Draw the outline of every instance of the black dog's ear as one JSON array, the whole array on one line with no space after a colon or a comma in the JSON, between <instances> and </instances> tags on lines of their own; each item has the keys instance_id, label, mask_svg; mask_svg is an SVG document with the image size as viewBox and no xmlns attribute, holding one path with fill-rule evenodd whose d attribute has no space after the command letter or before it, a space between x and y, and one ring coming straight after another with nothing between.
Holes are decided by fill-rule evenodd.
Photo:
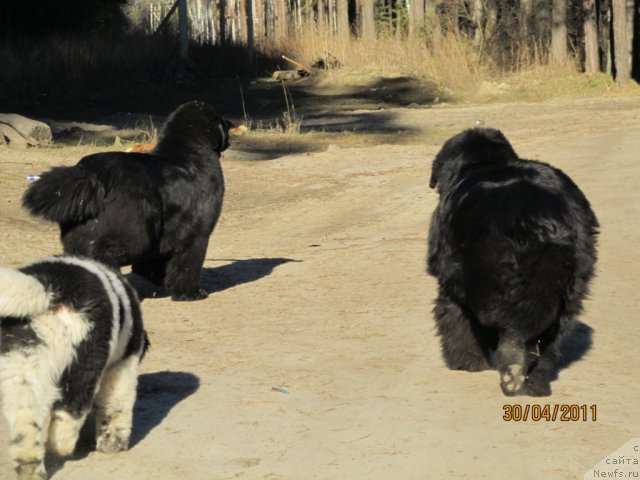
<instances>
[{"instance_id":1,"label":"black dog's ear","mask_svg":"<svg viewBox=\"0 0 640 480\"><path fill-rule=\"evenodd\" d=\"M437 177L435 174L435 169L432 169L432 173L430 178L429 185L430 188L433 189L437 186Z\"/></svg>"},{"instance_id":2,"label":"black dog's ear","mask_svg":"<svg viewBox=\"0 0 640 480\"><path fill-rule=\"evenodd\" d=\"M220 140L216 151L220 154L229 147L230 143L230 132L229 134L230 129L234 128L234 124L228 120L224 119L220 119L218 126L220 131Z\"/></svg>"},{"instance_id":3,"label":"black dog's ear","mask_svg":"<svg viewBox=\"0 0 640 480\"><path fill-rule=\"evenodd\" d=\"M439 160L438 156L436 156L432 163L432 168L431 175L429 183L429 188L433 189L437 186L441 163Z\"/></svg>"}]
</instances>

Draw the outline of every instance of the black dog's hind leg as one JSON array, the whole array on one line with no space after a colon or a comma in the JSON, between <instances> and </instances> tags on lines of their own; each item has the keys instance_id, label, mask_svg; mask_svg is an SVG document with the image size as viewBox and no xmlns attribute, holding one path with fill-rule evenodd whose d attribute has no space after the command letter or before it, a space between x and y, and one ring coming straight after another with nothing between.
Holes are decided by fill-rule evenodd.
<instances>
[{"instance_id":1,"label":"black dog's hind leg","mask_svg":"<svg viewBox=\"0 0 640 480\"><path fill-rule=\"evenodd\" d=\"M543 349L537 342L528 349L528 355L538 357L532 362L526 378L524 393L531 396L547 396L551 394L551 390L549 378L558 358L558 350L556 345L550 345Z\"/></svg>"},{"instance_id":2,"label":"black dog's hind leg","mask_svg":"<svg viewBox=\"0 0 640 480\"><path fill-rule=\"evenodd\" d=\"M526 368L527 352L525 344L516 333L508 330L502 330L500 334L496 356L496 364L500 377L500 383L503 393L508 396L520 395L526 393L525 380L526 382Z\"/></svg>"},{"instance_id":3,"label":"black dog's hind leg","mask_svg":"<svg viewBox=\"0 0 640 480\"><path fill-rule=\"evenodd\" d=\"M197 237L188 248L173 254L169 259L167 263L164 285L171 294L173 301L192 301L204 299L208 296L207 292L197 287L207 248L208 241L208 237Z\"/></svg>"},{"instance_id":4,"label":"black dog's hind leg","mask_svg":"<svg viewBox=\"0 0 640 480\"><path fill-rule=\"evenodd\" d=\"M560 337L559 324L555 323L544 333L539 340L534 341L527 344L528 366L527 378L525 384L525 391L527 395L534 396L547 396L551 394L551 390L549 378L551 373L555 367L559 356L559 341Z\"/></svg>"},{"instance_id":5,"label":"black dog's hind leg","mask_svg":"<svg viewBox=\"0 0 640 480\"><path fill-rule=\"evenodd\" d=\"M448 368L454 370L479 371L486 370L491 368L486 347L482 345L481 340L485 340L481 332L474 332L471 321L461 308L442 294L437 297L434 314L438 332L441 339L442 351L444 359Z\"/></svg>"},{"instance_id":6,"label":"black dog's hind leg","mask_svg":"<svg viewBox=\"0 0 640 480\"><path fill-rule=\"evenodd\" d=\"M167 259L160 257L139 262L132 265L132 272L142 277L159 286L163 286L166 273L167 263Z\"/></svg>"}]
</instances>

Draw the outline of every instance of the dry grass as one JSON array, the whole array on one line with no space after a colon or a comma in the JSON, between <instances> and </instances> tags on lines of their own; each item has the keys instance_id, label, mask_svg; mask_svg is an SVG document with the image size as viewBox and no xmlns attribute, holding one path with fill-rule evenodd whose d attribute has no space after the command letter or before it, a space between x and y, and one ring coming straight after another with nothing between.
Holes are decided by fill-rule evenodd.
<instances>
[{"instance_id":1,"label":"dry grass","mask_svg":"<svg viewBox=\"0 0 640 480\"><path fill-rule=\"evenodd\" d=\"M478 62L471 44L465 37L456 35L440 36L428 42L424 39L404 39L391 36L381 36L372 42L353 37L342 40L325 32L308 33L302 32L296 36L292 36L286 43L264 47L268 50L283 51L307 64L311 64L316 60L329 54L333 55L351 72L358 71L363 79L375 76L409 76L433 80L440 84L456 90L464 90L475 83L475 79L489 75L493 66ZM357 81L351 74L345 77L347 84Z\"/></svg>"},{"instance_id":2,"label":"dry grass","mask_svg":"<svg viewBox=\"0 0 640 480\"><path fill-rule=\"evenodd\" d=\"M553 98L568 97L584 97L621 96L640 95L640 85L633 82L623 85L617 84L610 75L601 73L593 74L580 73L576 69L563 71L556 69L533 68L514 73L504 78L508 86L507 92L501 97L505 101L541 101ZM476 95L475 99L480 100Z\"/></svg>"},{"instance_id":3,"label":"dry grass","mask_svg":"<svg viewBox=\"0 0 640 480\"><path fill-rule=\"evenodd\" d=\"M344 68L334 70L323 81L334 86L366 86L379 77L409 76L437 82L441 95L439 100L484 102L498 99L502 101L540 101L555 97L625 95L638 93L638 84L632 83L624 87L618 86L608 74L581 74L577 59L572 58L562 64L548 62L543 46L514 45L512 55L506 61L503 53L484 50L478 52L471 39L462 34L432 34L428 36L410 39L387 35L380 36L375 40L366 41L359 38L340 39L325 32L301 32L283 44L268 46L265 50L282 51L308 65L330 53L339 59Z\"/></svg>"},{"instance_id":4,"label":"dry grass","mask_svg":"<svg viewBox=\"0 0 640 480\"><path fill-rule=\"evenodd\" d=\"M191 64L186 79L178 66L175 39L159 37L153 38L134 33L121 36L76 35L51 37L37 42L27 39L9 44L0 41L0 102L6 109L44 117L73 118L80 112L97 117L110 113L135 112L166 114L178 104L194 98L213 99L223 111L238 110L237 77L251 78L273 70L274 62L284 53L308 65L330 53L340 61L343 68L328 71L317 79L315 93L318 97L332 90L335 95L362 94L363 89L375 90L381 78L406 77L418 80L405 88L416 93L415 98L403 98L404 104L438 101L537 101L558 96L592 96L637 94L639 86L635 83L623 88L616 85L608 75L581 75L576 61L570 61L563 65L547 64L542 47L529 48L515 45L511 56L493 51L486 45L479 52L466 35L453 33L445 34L430 33L413 39L384 34L371 41L353 37L338 38L326 31L302 31L280 44L261 45L252 65L240 45L211 46L192 45L190 50ZM288 134L299 134L301 118L289 93L283 88L278 124L266 127ZM153 126L148 126L149 138L140 141L152 140L155 135ZM380 100L371 95L370 103L374 104Z\"/></svg>"}]
</instances>

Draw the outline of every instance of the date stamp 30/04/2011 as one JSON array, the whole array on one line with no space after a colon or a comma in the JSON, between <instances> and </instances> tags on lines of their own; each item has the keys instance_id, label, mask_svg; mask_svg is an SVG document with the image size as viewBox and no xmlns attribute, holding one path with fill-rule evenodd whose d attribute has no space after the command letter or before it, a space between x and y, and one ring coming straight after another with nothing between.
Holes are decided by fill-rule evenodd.
<instances>
[{"instance_id":1,"label":"date stamp 30/04/2011","mask_svg":"<svg viewBox=\"0 0 640 480\"><path fill-rule=\"evenodd\" d=\"M505 421L532 421L537 422L542 421L581 422L593 421L597 420L597 405L575 404L505 404L503 407L503 414L502 419Z\"/></svg>"}]
</instances>

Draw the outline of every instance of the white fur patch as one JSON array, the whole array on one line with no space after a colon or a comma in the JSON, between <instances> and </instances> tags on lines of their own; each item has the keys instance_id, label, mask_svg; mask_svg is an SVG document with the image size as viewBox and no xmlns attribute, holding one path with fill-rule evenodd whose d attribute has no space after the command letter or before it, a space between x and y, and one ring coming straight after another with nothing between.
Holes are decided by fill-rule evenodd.
<instances>
[{"instance_id":1,"label":"white fur patch","mask_svg":"<svg viewBox=\"0 0 640 480\"><path fill-rule=\"evenodd\" d=\"M29 388L36 389L44 404L51 404L59 398L59 390L55 382L75 358L77 346L86 338L92 327L82 315L63 307L54 311L48 311L33 318L31 325L41 342L27 351L19 350L9 352L1 357L0 366L0 386L6 395L16 389L21 391L26 387L22 384L26 381Z\"/></svg>"},{"instance_id":2,"label":"white fur patch","mask_svg":"<svg viewBox=\"0 0 640 480\"><path fill-rule=\"evenodd\" d=\"M0 356L0 388L3 398L3 412L8 424L10 433L10 443L9 454L15 467L41 472L44 479L44 450L47 426L51 405L61 397L58 381L64 371L74 360L78 344L87 337L91 327L82 315L62 307L54 312L50 310L31 319L31 327L42 342L27 349L17 349Z\"/></svg>"},{"instance_id":3,"label":"white fur patch","mask_svg":"<svg viewBox=\"0 0 640 480\"><path fill-rule=\"evenodd\" d=\"M12 269L0 267L0 317L4 316L21 317L30 317L43 312L49 308L51 299L51 295L38 280L33 277Z\"/></svg>"},{"instance_id":4,"label":"white fur patch","mask_svg":"<svg viewBox=\"0 0 640 480\"><path fill-rule=\"evenodd\" d=\"M131 356L114 364L105 374L95 400L97 441L97 450L107 453L111 453L128 448L133 420L133 407L135 402L138 377L139 356Z\"/></svg>"},{"instance_id":5,"label":"white fur patch","mask_svg":"<svg viewBox=\"0 0 640 480\"><path fill-rule=\"evenodd\" d=\"M72 454L75 448L82 427L86 418L86 414L76 419L67 412L59 410L53 412L49 429L48 436L49 444L53 451L62 456L67 456Z\"/></svg>"},{"instance_id":6,"label":"white fur patch","mask_svg":"<svg viewBox=\"0 0 640 480\"><path fill-rule=\"evenodd\" d=\"M127 344L131 336L133 321L130 301L125 288L118 276L105 266L94 261L75 257L52 257L44 261L51 262L59 262L79 266L92 273L100 279L111 303L113 315L112 320L111 340L109 347L109 357L107 362L107 366L120 359L123 355ZM120 302L122 303L124 312L124 317L122 328L120 328Z\"/></svg>"}]
</instances>

